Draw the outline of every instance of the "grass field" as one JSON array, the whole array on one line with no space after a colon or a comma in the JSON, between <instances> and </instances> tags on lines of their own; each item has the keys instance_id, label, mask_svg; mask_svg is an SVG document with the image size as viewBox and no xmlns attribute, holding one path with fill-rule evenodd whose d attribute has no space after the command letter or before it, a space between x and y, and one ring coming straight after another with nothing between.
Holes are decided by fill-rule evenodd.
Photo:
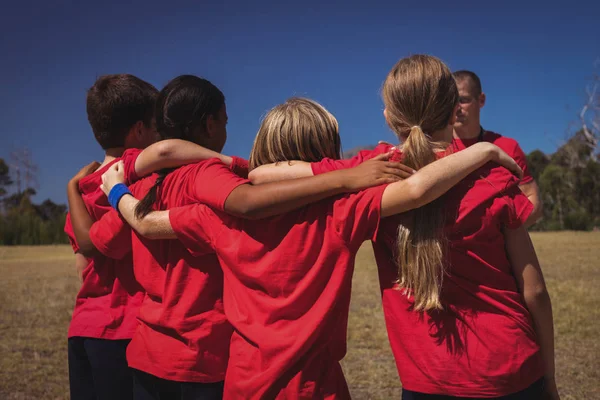
<instances>
[{"instance_id":1,"label":"grass field","mask_svg":"<svg viewBox=\"0 0 600 400\"><path fill-rule=\"evenodd\" d=\"M69 246L46 246L42 247L0 247L0 395L0 399L68 399L68 380L66 350L66 335L78 282L73 266L73 257ZM600 232L588 233L565 232L561 233L536 233L532 235L546 278L553 302L556 332L557 381L563 400L579 399L583 400L600 399L600 346L598 338L600 331ZM400 386L387 338L380 303L377 275L370 245L366 244L358 254L350 317L348 354L343 364L354 399L391 399L400 397Z\"/></svg>"}]
</instances>

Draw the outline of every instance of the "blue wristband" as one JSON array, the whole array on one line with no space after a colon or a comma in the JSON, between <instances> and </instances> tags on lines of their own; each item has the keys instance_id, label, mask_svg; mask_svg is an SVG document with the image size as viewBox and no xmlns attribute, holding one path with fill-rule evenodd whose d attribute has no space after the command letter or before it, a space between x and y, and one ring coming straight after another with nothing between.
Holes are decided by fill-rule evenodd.
<instances>
[{"instance_id":1,"label":"blue wristband","mask_svg":"<svg viewBox=\"0 0 600 400\"><path fill-rule=\"evenodd\" d=\"M126 185L122 183L114 185L110 191L108 196L108 200L111 206L118 211L118 206L119 202L123 196L127 194L131 194L131 193Z\"/></svg>"}]
</instances>

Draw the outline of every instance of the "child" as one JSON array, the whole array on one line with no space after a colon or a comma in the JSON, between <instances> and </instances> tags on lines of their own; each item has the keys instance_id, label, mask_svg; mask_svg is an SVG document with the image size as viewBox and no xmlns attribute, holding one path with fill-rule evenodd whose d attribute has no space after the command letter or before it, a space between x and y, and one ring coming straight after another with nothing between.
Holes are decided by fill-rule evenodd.
<instances>
[{"instance_id":1,"label":"child","mask_svg":"<svg viewBox=\"0 0 600 400\"><path fill-rule=\"evenodd\" d=\"M134 279L130 257L117 261L102 257L85 258L81 254L68 215L65 228L75 252L82 282L76 301L68 333L68 349L70 393L72 399L132 399L132 375L126 364L125 349L135 330L137 311L143 297L143 291ZM130 74L100 76L87 92L87 116L96 139L105 151L105 158L102 164L91 164L69 183L69 191L81 192L88 212L97 220L111 208L99 188L102 174L112 165L119 160L125 148L144 147L155 140L151 122L155 97L158 92L153 86Z\"/></svg>"},{"instance_id":2,"label":"child","mask_svg":"<svg viewBox=\"0 0 600 400\"><path fill-rule=\"evenodd\" d=\"M230 356L225 382L224 399L249 398L350 398L339 362L346 352L346 332L354 258L363 241L376 236L380 218L414 208L433 200L473 170L493 158L501 160L518 171L517 165L494 145L483 144L440 161L404 181L322 201L289 213L255 222L239 219L202 205L197 205L150 213L139 220L139 203L130 196L122 197L119 208L125 219L137 230L149 237L176 238L194 254L207 256L216 253L224 272L224 312L235 329L230 344ZM268 112L257 135L250 160L251 166L297 158L316 159L329 155L339 158L340 148L337 121L320 105L307 99L292 99ZM116 177L106 174L103 187L108 192ZM449 114L444 131L449 142L453 132ZM110 195L114 204L118 203L116 196L122 187L117 185ZM122 173L116 166L112 171Z\"/></svg>"},{"instance_id":3,"label":"child","mask_svg":"<svg viewBox=\"0 0 600 400\"><path fill-rule=\"evenodd\" d=\"M90 229L91 221L77 221L102 254L118 259L133 251L135 277L147 293L139 312L139 325L127 350L127 361L134 370L134 395L135 399L154 398L221 398L232 330L223 313L222 291L223 281L222 271L214 254L191 257L182 244L174 241L153 242L133 234L114 211L107 214ZM265 185L259 188L247 184L247 180L234 174L218 160L212 159L142 179L131 187L134 193L145 197L145 211L201 202L233 214L249 217L257 217L293 209L320 198L396 179L397 167L392 163L372 163L361 168L282 184ZM180 76L169 82L158 96L155 115L157 130L162 138L187 139L219 152L225 143L227 117L223 93L207 80L192 76ZM78 219L89 219L85 210L77 201L77 193L70 193L69 200ZM144 157L146 150L125 169L138 168L138 159ZM244 164L235 157L231 165Z\"/></svg>"},{"instance_id":4,"label":"child","mask_svg":"<svg viewBox=\"0 0 600 400\"><path fill-rule=\"evenodd\" d=\"M552 398L559 398L554 381L553 329L551 306L537 258L523 224L531 211L531 204L519 190L517 181L502 169L487 167L470 176L441 199L397 219L385 220L373 244L379 272L384 312L390 341L404 389L403 399L437 399L444 395L469 398L537 399L544 393ZM392 159L400 160L416 170L436 159L435 130L441 125L438 116L447 114L457 102L450 73L446 66L434 57L416 55L399 61L389 74L383 86L386 121L402 142L401 149ZM268 166L252 171L262 182L278 176L296 177L315 174L356 165L375 155L390 151L392 145L381 145L372 151L364 151L351 160L324 160L320 163ZM441 96L430 104L423 96L424 91L437 91Z\"/></svg>"}]
</instances>

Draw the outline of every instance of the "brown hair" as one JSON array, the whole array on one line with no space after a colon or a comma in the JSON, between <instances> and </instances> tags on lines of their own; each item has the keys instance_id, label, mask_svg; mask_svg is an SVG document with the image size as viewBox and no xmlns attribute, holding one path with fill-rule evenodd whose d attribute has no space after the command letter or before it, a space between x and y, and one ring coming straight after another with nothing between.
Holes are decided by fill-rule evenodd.
<instances>
[{"instance_id":1,"label":"brown hair","mask_svg":"<svg viewBox=\"0 0 600 400\"><path fill-rule=\"evenodd\" d=\"M251 170L261 165L282 161L297 160L312 162L319 161L326 157L336 159L340 159L341 143L338 124L334 116L318 103L306 98L292 97L284 103L276 106L268 112L262 122L256 137L251 153L249 163Z\"/></svg>"},{"instance_id":2,"label":"brown hair","mask_svg":"<svg viewBox=\"0 0 600 400\"><path fill-rule=\"evenodd\" d=\"M460 70L453 73L453 75L458 82L465 80L471 80L471 88L473 91L472 95L479 96L482 92L482 87L480 79L474 72L466 70Z\"/></svg>"},{"instance_id":3,"label":"brown hair","mask_svg":"<svg viewBox=\"0 0 600 400\"><path fill-rule=\"evenodd\" d=\"M86 104L88 120L98 143L105 149L124 146L126 137L133 125L141 120L148 128L151 124L155 101L158 95L158 90L152 85L130 74L101 75L87 92Z\"/></svg>"},{"instance_id":4,"label":"brown hair","mask_svg":"<svg viewBox=\"0 0 600 400\"><path fill-rule=\"evenodd\" d=\"M433 133L447 128L458 100L458 93L455 80L447 66L438 58L425 55L414 55L399 61L392 69L385 80L382 91L386 112L386 119L389 125L403 143L403 163L417 170L436 160L436 152L445 149L446 145L434 141L431 136ZM437 201L407 213L406 223L399 226L397 244L398 248L397 260L399 271L399 286L414 297L414 309L420 311L424 310L441 309L440 294L444 271L444 209Z\"/></svg>"}]
</instances>

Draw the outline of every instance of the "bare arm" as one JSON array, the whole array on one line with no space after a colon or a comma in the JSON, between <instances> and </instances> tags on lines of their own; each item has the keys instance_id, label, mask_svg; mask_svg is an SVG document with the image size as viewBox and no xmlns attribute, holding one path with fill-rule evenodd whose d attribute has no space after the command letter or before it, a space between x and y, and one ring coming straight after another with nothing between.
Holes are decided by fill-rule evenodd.
<instances>
[{"instance_id":1,"label":"bare arm","mask_svg":"<svg viewBox=\"0 0 600 400\"><path fill-rule=\"evenodd\" d=\"M231 165L232 158L208 149L188 141L177 139L168 139L152 144L141 152L135 161L135 171L138 176L142 177L165 168L173 168L213 158L219 158L225 165Z\"/></svg>"},{"instance_id":2,"label":"bare arm","mask_svg":"<svg viewBox=\"0 0 600 400\"><path fill-rule=\"evenodd\" d=\"M523 173L520 168L510 156L496 146L486 142L480 142L460 152L452 154L426 166L408 179L391 184L385 189L382 199L382 216L384 217L404 212L427 204L441 196L469 174L490 161L497 162L519 176Z\"/></svg>"},{"instance_id":3,"label":"bare arm","mask_svg":"<svg viewBox=\"0 0 600 400\"><path fill-rule=\"evenodd\" d=\"M69 209L71 216L71 222L75 239L79 248L78 252L87 257L91 257L98 254L89 236L89 231L94 221L89 214L79 191L79 180L97 169L101 165L97 162L93 162L81 170L70 180L67 186L67 193Z\"/></svg>"},{"instance_id":4,"label":"bare arm","mask_svg":"<svg viewBox=\"0 0 600 400\"><path fill-rule=\"evenodd\" d=\"M554 343L553 316L551 302L545 283L541 268L534 248L528 233L524 226L513 230L506 228L504 234L507 254L520 291L527 307L532 316L537 337L539 343L544 366L544 376L550 391L556 391L555 378ZM553 399L558 399L558 393L547 393Z\"/></svg>"},{"instance_id":5,"label":"bare arm","mask_svg":"<svg viewBox=\"0 0 600 400\"><path fill-rule=\"evenodd\" d=\"M261 184L305 177L309 177L314 175L310 163L302 161L290 161L288 162L282 162L262 165L254 169L250 172L248 177L253 184Z\"/></svg>"},{"instance_id":6,"label":"bare arm","mask_svg":"<svg viewBox=\"0 0 600 400\"><path fill-rule=\"evenodd\" d=\"M135 208L140 200L130 195L125 195L120 199L118 206L120 213L130 226L142 236L151 239L175 239L176 237L171 225L169 218L169 211L152 211L144 217L140 219L135 217Z\"/></svg>"},{"instance_id":7,"label":"bare arm","mask_svg":"<svg viewBox=\"0 0 600 400\"><path fill-rule=\"evenodd\" d=\"M543 213L543 207L541 199L538 184L534 181L529 182L519 186L521 190L527 197L530 201L533 204L534 208L524 225L527 228L534 224L542 217Z\"/></svg>"},{"instance_id":8,"label":"bare arm","mask_svg":"<svg viewBox=\"0 0 600 400\"><path fill-rule=\"evenodd\" d=\"M249 219L258 219L284 213L337 194L356 191L386 183L394 182L405 176L406 167L399 163L386 161L388 154L382 154L353 168L334 171L307 178L294 179L260 185L241 185L234 189L227 198L224 207L226 212L233 215Z\"/></svg>"}]
</instances>

